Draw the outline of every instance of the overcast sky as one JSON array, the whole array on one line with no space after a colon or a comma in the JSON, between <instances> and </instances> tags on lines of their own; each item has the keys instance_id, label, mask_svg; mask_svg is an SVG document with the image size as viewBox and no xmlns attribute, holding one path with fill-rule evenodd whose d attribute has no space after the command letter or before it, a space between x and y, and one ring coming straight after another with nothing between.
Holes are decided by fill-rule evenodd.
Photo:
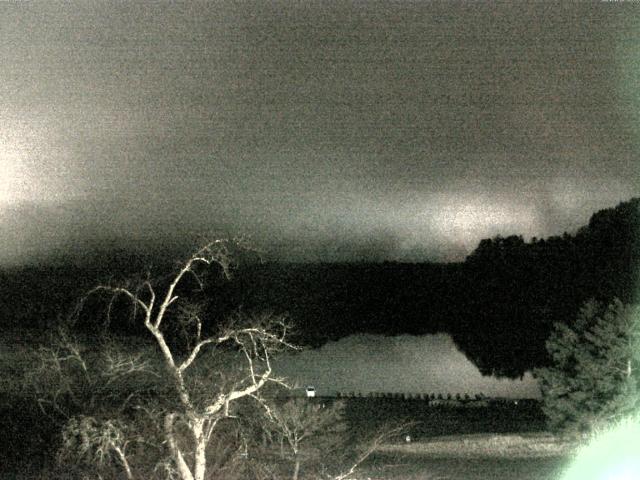
<instances>
[{"instance_id":1,"label":"overcast sky","mask_svg":"<svg viewBox=\"0 0 640 480\"><path fill-rule=\"evenodd\" d=\"M460 260L484 237L516 233L529 237L562 233L584 224L593 212L640 194L637 152L640 141L640 6L630 2L558 3L342 2L326 1L192 2L177 5L167 2L0 2L0 262L20 262L56 249L79 250L96 240L137 241L153 238L172 243L197 233L251 234L259 245L281 257L296 259L390 258Z\"/></svg>"}]
</instances>

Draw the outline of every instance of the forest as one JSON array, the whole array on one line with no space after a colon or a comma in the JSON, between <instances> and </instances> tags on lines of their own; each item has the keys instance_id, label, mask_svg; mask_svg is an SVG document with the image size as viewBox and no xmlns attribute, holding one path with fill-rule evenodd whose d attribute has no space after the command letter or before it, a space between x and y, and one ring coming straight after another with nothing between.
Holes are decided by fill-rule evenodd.
<instances>
[{"instance_id":1,"label":"forest","mask_svg":"<svg viewBox=\"0 0 640 480\"><path fill-rule=\"evenodd\" d=\"M432 263L365 262L304 264L264 261L257 255L246 255L238 261L228 282L213 275L201 295L209 315L220 320L239 310L248 313L266 311L286 315L295 327L293 340L301 345L316 346L354 333L407 334L450 333L459 347L478 367L483 374L515 378L534 368L546 365L548 361L545 343L555 322L570 322L586 300L591 299L607 302L616 297L626 303L634 302L640 256L640 197L592 214L588 224L573 232L542 239L533 238L526 241L519 234L482 240L464 262L444 264ZM17 330L29 335L52 330L56 323L73 312L81 295L99 282L118 281L144 271L162 272L171 270L176 251L145 251L120 247L116 249L107 248L84 257L60 256L49 263L4 269L0 274L0 321L4 330ZM126 323L116 327L135 336L136 327ZM104 304L84 305L104 312ZM129 309L129 304L123 300L116 308ZM79 325L90 331L95 325Z\"/></svg>"}]
</instances>

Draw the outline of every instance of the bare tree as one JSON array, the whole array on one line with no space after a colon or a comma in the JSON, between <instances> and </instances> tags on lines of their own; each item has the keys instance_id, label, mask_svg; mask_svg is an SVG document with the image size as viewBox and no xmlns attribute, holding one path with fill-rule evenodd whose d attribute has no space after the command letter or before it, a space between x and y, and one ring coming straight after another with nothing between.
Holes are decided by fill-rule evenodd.
<instances>
[{"instance_id":1,"label":"bare tree","mask_svg":"<svg viewBox=\"0 0 640 480\"><path fill-rule=\"evenodd\" d=\"M291 462L290 479L307 478L333 480L346 480L356 478L359 474L363 463L384 443L405 434L417 423L408 421L384 424L371 433L356 437L348 431L345 419L345 402L338 400L334 401L310 400L305 398L289 399L278 401L264 407L268 409L268 422L262 422L259 428L268 429L272 443L280 442L280 455Z\"/></svg>"},{"instance_id":2,"label":"bare tree","mask_svg":"<svg viewBox=\"0 0 640 480\"><path fill-rule=\"evenodd\" d=\"M26 382L43 412L49 416L68 420L74 415L89 412L95 413L101 410L123 410L143 391L153 390L158 392L158 381L161 376L156 366L150 361L149 348L141 344L125 345L108 338L102 338L101 345L97 349L95 343L69 331L68 326L61 325L59 329L52 335L47 345L38 349L36 367L27 374Z\"/></svg>"},{"instance_id":3,"label":"bare tree","mask_svg":"<svg viewBox=\"0 0 640 480\"><path fill-rule=\"evenodd\" d=\"M408 422L384 425L377 430L368 440L360 442L358 446L355 458L351 463L349 467L338 473L327 477L331 480L343 480L352 479L361 465L383 444L392 439L400 436L417 423L415 422Z\"/></svg>"},{"instance_id":4,"label":"bare tree","mask_svg":"<svg viewBox=\"0 0 640 480\"><path fill-rule=\"evenodd\" d=\"M286 444L289 456L293 464L292 480L298 480L302 463L318 462L331 453L336 453L344 447L345 433L345 426L343 420L345 403L340 401L328 405L324 403L309 400L305 398L297 398L276 404L270 410L268 417L270 421L264 425L271 429L279 439L282 445Z\"/></svg>"},{"instance_id":5,"label":"bare tree","mask_svg":"<svg viewBox=\"0 0 640 480\"><path fill-rule=\"evenodd\" d=\"M119 378L141 371L157 372L168 384L175 395L174 402L145 405L141 403L131 406L144 411L159 427L169 459L160 464L168 475L181 480L204 480L207 469L207 449L215 429L222 420L233 417L233 404L241 398L259 399L260 390L269 382L284 383L273 375L271 360L273 354L285 348L296 348L287 341L289 328L283 317L267 314L249 316L237 314L209 334L200 308L183 297L187 277L193 279L201 289L206 268L218 266L225 277L230 278L231 261L230 242L219 240L207 244L190 256L164 284L147 278L134 285L101 285L91 290L85 298L99 292L106 292L110 295L109 312L117 297L123 296L131 301L134 307L133 319L141 322L155 345L162 368L151 368L142 357L107 354L102 365ZM83 455L89 455L100 464L111 455L120 463L128 479L134 479L135 469L128 461L126 447L137 438L130 434L120 418L83 416L70 418L65 431L65 442ZM73 342L66 342L63 348L49 349L44 357L57 371L58 388L50 403L60 409L58 399L63 394L68 397L76 395L66 367L73 367L80 378L90 370L82 353ZM188 341L180 348L172 337L181 331ZM131 405L135 399L127 396L126 401Z\"/></svg>"}]
</instances>

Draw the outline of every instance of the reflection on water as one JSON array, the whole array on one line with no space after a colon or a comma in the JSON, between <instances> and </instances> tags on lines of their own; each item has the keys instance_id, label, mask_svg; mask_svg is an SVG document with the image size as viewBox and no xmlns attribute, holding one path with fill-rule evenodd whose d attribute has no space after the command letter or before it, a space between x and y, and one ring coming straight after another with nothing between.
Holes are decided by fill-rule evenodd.
<instances>
[{"instance_id":1,"label":"reflection on water","mask_svg":"<svg viewBox=\"0 0 640 480\"><path fill-rule=\"evenodd\" d=\"M458 350L450 336L446 334L414 336L405 335L390 337L375 335L356 335L347 337L335 342L330 342L319 348L281 357L275 363L277 374L292 378L299 386L314 385L320 395L342 392L381 392L474 394L483 393L488 396L523 398L539 398L540 392L536 382L528 372L522 380L497 379L492 377L483 377L470 360Z\"/></svg>"}]
</instances>

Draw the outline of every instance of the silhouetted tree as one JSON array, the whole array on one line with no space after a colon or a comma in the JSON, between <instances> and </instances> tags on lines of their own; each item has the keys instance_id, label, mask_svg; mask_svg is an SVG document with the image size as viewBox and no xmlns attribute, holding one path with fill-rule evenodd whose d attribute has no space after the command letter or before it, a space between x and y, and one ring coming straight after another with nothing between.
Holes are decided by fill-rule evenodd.
<instances>
[{"instance_id":1,"label":"silhouetted tree","mask_svg":"<svg viewBox=\"0 0 640 480\"><path fill-rule=\"evenodd\" d=\"M543 396L543 408L552 429L586 431L610 422L635 411L640 403L640 391L638 382L640 377L640 310L638 306L626 305L617 299L607 306L595 301L588 301L580 311L576 321L569 325L558 323L546 344L552 360L552 366L535 370L535 375L539 380Z\"/></svg>"},{"instance_id":2,"label":"silhouetted tree","mask_svg":"<svg viewBox=\"0 0 640 480\"><path fill-rule=\"evenodd\" d=\"M141 321L154 348L146 358L147 351L131 352L113 349L107 344L103 356L89 355L76 342L64 338L63 342L43 351L40 375L34 376L40 399L62 412L62 397L75 405L63 431L65 452L71 455L92 461L100 466L109 458L121 466L128 480L137 475L126 448L135 444L148 446L144 457L167 454L167 460L157 459L177 480L204 480L207 474L209 448L219 426L234 416L234 406L242 399L256 399L255 409L259 409L260 391L271 382L282 383L272 372L271 357L279 350L292 347L287 340L288 326L282 317L269 315L236 316L211 331L197 306L188 300L180 286L190 277L200 286L205 267L218 266L227 277L232 262L228 241L215 241L204 246L179 265L166 286L148 278L135 285L102 285L89 293L107 292L112 299L121 295L134 305L134 320ZM140 392L139 383L129 381L140 376L159 376L168 387L165 398ZM152 438L145 442L140 419L151 416L161 442ZM119 403L117 408L104 409L107 400ZM76 414L83 407L87 409L83 414ZM87 405L87 399L95 400Z\"/></svg>"}]
</instances>

